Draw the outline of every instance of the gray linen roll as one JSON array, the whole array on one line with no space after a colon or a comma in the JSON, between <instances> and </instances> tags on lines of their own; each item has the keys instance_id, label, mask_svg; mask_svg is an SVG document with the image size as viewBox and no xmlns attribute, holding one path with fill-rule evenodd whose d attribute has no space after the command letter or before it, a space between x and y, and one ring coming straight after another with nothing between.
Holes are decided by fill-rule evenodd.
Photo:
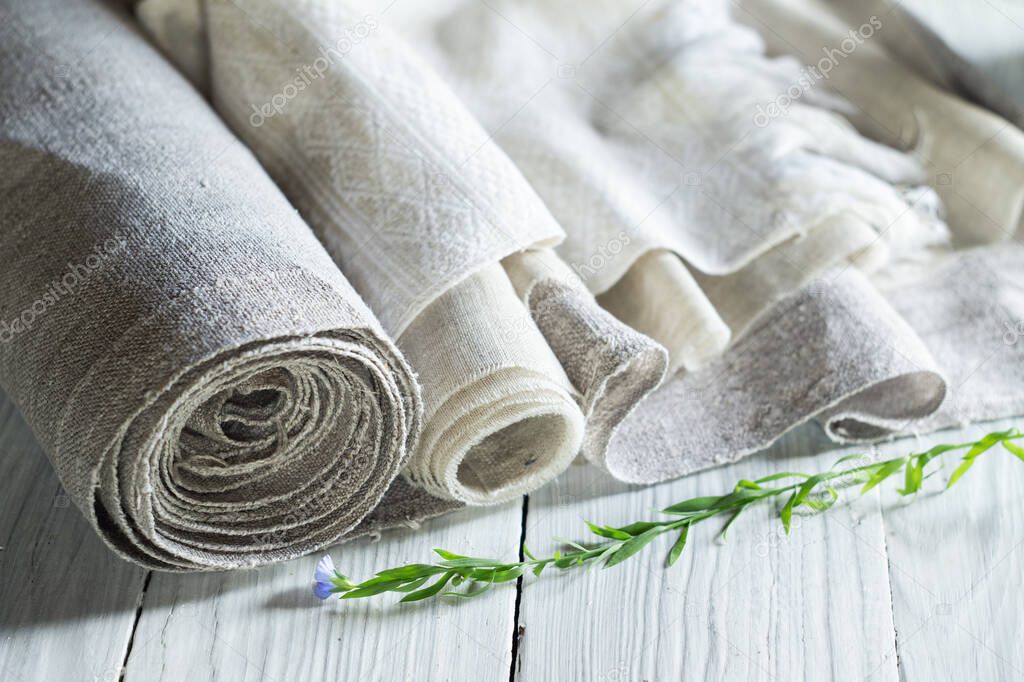
<instances>
[{"instance_id":1,"label":"gray linen roll","mask_svg":"<svg viewBox=\"0 0 1024 682\"><path fill-rule=\"evenodd\" d=\"M397 475L419 430L421 407L411 370L319 243L251 156L182 77L139 36L129 19L95 2L4 0L0 7L0 243L6 262L0 273L0 384L17 404L49 455L67 491L107 543L122 556L150 567L175 571L250 566L300 555L334 543L373 511Z\"/></svg>"}]
</instances>

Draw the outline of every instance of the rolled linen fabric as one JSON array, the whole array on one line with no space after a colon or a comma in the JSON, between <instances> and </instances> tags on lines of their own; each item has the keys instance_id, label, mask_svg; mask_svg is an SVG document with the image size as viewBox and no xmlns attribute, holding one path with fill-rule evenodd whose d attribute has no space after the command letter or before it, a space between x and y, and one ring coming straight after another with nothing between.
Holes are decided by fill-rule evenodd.
<instances>
[{"instance_id":1,"label":"rolled linen fabric","mask_svg":"<svg viewBox=\"0 0 1024 682\"><path fill-rule=\"evenodd\" d=\"M681 259L673 252L662 249L652 249L637 259L621 279L599 297L599 303L617 317L639 331L655 339L667 348L670 358L669 373L674 374L678 369L696 370L720 354L730 343L731 331ZM666 305L676 311L675 315L664 314Z\"/></svg>"},{"instance_id":2,"label":"rolled linen fabric","mask_svg":"<svg viewBox=\"0 0 1024 682\"><path fill-rule=\"evenodd\" d=\"M555 244L565 235L522 176L442 82L370 15L357 14L346 4L321 0L281 3L271 0L211 1L205 2L212 98L217 109L253 151L304 216L410 362L424 388L424 429L405 474L438 498L470 504L493 504L520 496L559 474L579 451L585 431L573 385L517 295L499 261L518 250Z\"/></svg>"},{"instance_id":3,"label":"rolled linen fabric","mask_svg":"<svg viewBox=\"0 0 1024 682\"><path fill-rule=\"evenodd\" d=\"M503 264L518 294L576 390L586 421L581 454L590 461L601 462L610 442L622 420L652 391L662 382L668 369L669 351L650 337L624 324L599 305L583 283L551 249L536 249L518 253L506 258Z\"/></svg>"},{"instance_id":4,"label":"rolled linen fabric","mask_svg":"<svg viewBox=\"0 0 1024 682\"><path fill-rule=\"evenodd\" d=\"M585 21L563 4L501 4L498 13L469 2L439 8L415 3L388 9L387 20L395 23L481 119L570 234L557 256L524 240L502 261L513 285L570 380L587 418L582 453L618 476L638 483L684 473L764 447L788 429L819 414L837 439L854 439L931 413L942 399L946 386L932 358L882 297L857 276L949 242L933 192L915 186L925 175L915 160L864 138L831 110L812 106L820 100L841 111L845 103L818 91L770 126L758 125L755 105L800 74L797 62L767 60L759 37L731 21L724 3L688 4L655 3L630 17L621 35L614 30L625 18L613 3L597 6ZM335 209L321 209L308 196L328 168L305 142L313 129L324 148L345 129L316 116L320 108L339 116L323 92L283 99L268 120L244 129L244 119L291 73L316 60L314 28L359 26L351 3L307 3L305 24L269 0L253 1L244 17L236 7L213 0L207 3L215 99L308 216L342 234L319 228L324 243L352 241ZM353 44L332 83L364 73L361 82L385 81L375 48ZM792 373L791 386L776 394L757 375L767 364ZM554 62L502 17L542 40L559 41L565 63ZM633 409L659 381L659 342L668 352L668 369L679 373L650 399ZM284 163L286 139L322 169L310 176L297 156ZM515 182L497 196L510 203L536 201ZM854 330L859 322L875 330L854 344L830 330ZM706 387L723 371L725 392L713 400ZM833 355L857 358L831 378ZM261 60L278 68L276 81L251 64ZM416 479L430 485L426 471L453 471L427 464ZM451 296L470 296L473 285L451 287ZM450 199L460 197L458 182L441 187ZM388 111L404 111L408 100L393 97ZM354 275L357 286L375 287L374 278ZM893 354L891 338L904 339L905 352ZM480 140L476 126L465 124L467 139ZM587 287L619 320L600 311ZM891 393L884 400L870 389L881 384ZM723 429L735 434L716 443L712 435ZM434 399L427 389L428 427ZM807 350L779 358L801 343ZM421 351L407 351L415 368ZM364 85L350 98L362 103Z\"/></svg>"},{"instance_id":5,"label":"rolled linen fabric","mask_svg":"<svg viewBox=\"0 0 1024 682\"><path fill-rule=\"evenodd\" d=\"M671 379L629 416L616 433L603 460L611 472L632 481L658 480L764 447L789 428L857 396L875 404L842 413L849 422L863 417L866 428L930 414L946 390L934 360L870 284L854 276L949 245L935 192L923 186L927 174L916 159L863 137L835 111L845 111L845 102L819 88L791 106L787 116L761 121L757 108L801 76L798 61L768 59L760 36L731 19L728 2L650 3L635 12L612 2L593 4L584 16L565 3L457 2L442 9L398 5L386 16L418 47L484 123L542 197L568 235L557 250L611 313L669 349ZM798 383L814 376L820 382L810 396L761 384L765 363L787 368ZM822 329L856 328L856 316L875 331L848 348ZM832 381L821 374L832 354L861 357ZM890 351L893 336L907 340L909 360L897 361ZM802 291L815 315L792 316ZM894 401L864 391L886 380ZM718 398L708 392L721 372L730 375L716 384L729 389ZM850 438L853 426L829 427L835 438ZM794 343L807 351L790 355Z\"/></svg>"},{"instance_id":6,"label":"rolled linen fabric","mask_svg":"<svg viewBox=\"0 0 1024 682\"><path fill-rule=\"evenodd\" d=\"M447 291L417 316L400 341L402 348L415 365L425 398L424 430L405 474L436 496L472 504L490 504L517 497L540 486L563 471L578 453L584 434L584 417L575 400L568 378L516 294L501 265L496 263L473 274Z\"/></svg>"},{"instance_id":7,"label":"rolled linen fabric","mask_svg":"<svg viewBox=\"0 0 1024 682\"><path fill-rule=\"evenodd\" d=\"M334 263L243 145L236 140L197 93L137 33L130 21L97 1L4 0L0 17L0 243L9 260L0 275L0 382L32 427L68 493L106 542L120 555L153 569L198 570L251 566L300 555L334 543L375 509L404 464L420 424L421 406L411 370Z\"/></svg>"},{"instance_id":8,"label":"rolled linen fabric","mask_svg":"<svg viewBox=\"0 0 1024 682\"><path fill-rule=\"evenodd\" d=\"M831 109L812 106L822 100L840 111L844 103L820 91L793 106L787 118L761 122L756 107L800 75L796 61L766 59L760 37L730 19L726 3L648 3L634 14L611 2L590 6L585 18L562 3L499 3L492 8L459 1L440 10L418 4L397 6L386 15L429 60L495 136L566 230L567 240L556 248L604 306L628 326L654 339L669 351L669 373L697 371L713 362L773 305L838 264L848 263L868 272L948 243L949 235L937 214L934 191L909 186L923 182L924 172L914 159L864 138Z\"/></svg>"},{"instance_id":9,"label":"rolled linen fabric","mask_svg":"<svg viewBox=\"0 0 1024 682\"><path fill-rule=\"evenodd\" d=\"M600 462L619 422L662 380L668 360L664 347L601 309L578 276L547 245L562 237L543 204L448 90L392 37L382 33L377 14L356 14L347 3L304 2L287 6L265 0L236 4L197 0L144 0L137 13L156 41L187 72L196 51L178 42L183 29L197 43L205 32L211 43L214 100L310 219L318 234L398 338L398 344L419 374L426 408L424 434L405 474L438 497L474 504L497 502L531 490L558 473L576 452ZM448 269L415 267L404 293L391 282L407 275L396 263L404 255L414 263L450 262ZM408 177L411 160L439 178L426 183L382 184L390 175ZM333 72L317 68L317 84L289 80L331 55ZM386 197L403 208L394 215L367 201ZM492 222L472 204L506 206ZM347 141L353 130L365 129L376 125L372 140ZM292 83L294 99L275 94L281 83ZM467 221L464 225L447 218L462 204ZM504 251L504 275L495 263L476 267ZM384 252L396 267L372 269ZM421 140L400 140L407 129L420 132ZM434 196L413 196L410 190L433 190ZM424 307L407 302L414 298L430 302ZM411 318L387 311L411 310ZM264 116L260 104L275 106ZM428 109L441 121L426 118Z\"/></svg>"}]
</instances>

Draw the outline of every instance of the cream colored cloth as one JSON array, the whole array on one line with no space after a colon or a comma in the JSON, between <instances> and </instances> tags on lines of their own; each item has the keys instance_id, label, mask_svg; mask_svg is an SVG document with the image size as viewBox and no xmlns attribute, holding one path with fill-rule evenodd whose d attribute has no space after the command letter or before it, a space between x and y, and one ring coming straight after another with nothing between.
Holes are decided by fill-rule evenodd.
<instances>
[{"instance_id":1,"label":"cream colored cloth","mask_svg":"<svg viewBox=\"0 0 1024 682\"><path fill-rule=\"evenodd\" d=\"M216 107L279 182L410 361L422 385L425 404L424 430L405 474L435 496L472 504L495 503L523 495L560 473L581 448L585 421L567 376L510 284L499 259L524 248L549 246L563 239L562 231L517 170L440 80L373 18L354 13L345 4L313 0L284 4L262 0L216 1L205 3L206 36L209 42L211 92ZM296 79L308 69L324 67L322 75L299 92Z\"/></svg>"},{"instance_id":2,"label":"cream colored cloth","mask_svg":"<svg viewBox=\"0 0 1024 682\"><path fill-rule=\"evenodd\" d=\"M568 2L403 3L377 8L324 0L146 0L139 15L296 206L325 250L214 114L118 20L91 0L65 5L6 1L16 19L4 25L2 92L5 211L14 263L0 301L9 322L43 306L0 352L0 379L28 417L76 501L115 549L151 567L185 569L254 565L468 504L487 504L516 497L552 479L577 452L626 482L653 482L732 460L766 446L793 426L815 418L838 441L863 440L1022 411L1024 293L1017 280L1024 258L1021 245L983 246L1012 234L1020 219L1021 132L901 70L888 56L857 43L826 83L810 82L799 60L769 57L757 32L739 25L724 3L648 3L639 10L599 1L586 16ZM810 31L818 43L844 39L826 9L808 2L748 1L735 11ZM101 263L67 301L42 285L93 254ZM89 252L119 230L127 232L124 251ZM887 98L859 86L877 71ZM989 175L957 182L961 167ZM54 224L77 238L52 238Z\"/></svg>"},{"instance_id":3,"label":"cream colored cloth","mask_svg":"<svg viewBox=\"0 0 1024 682\"><path fill-rule=\"evenodd\" d=\"M889 27L889 14L869 15L850 2L851 14L865 23L851 25L829 12L827 3L816 0L741 0L737 18L762 31L769 47L774 53L791 54L812 67L830 54L836 63L828 73L827 85L854 105L846 114L863 132L898 149L904 149L926 169L927 177L943 201L949 224L959 245L976 245L1009 239L1018 232L1024 207L1024 135L1018 128L992 113L970 105L916 76L910 69L893 61L883 49L883 36L895 40L894 32L905 26L900 12L893 18L899 27Z\"/></svg>"},{"instance_id":4,"label":"cream colored cloth","mask_svg":"<svg viewBox=\"0 0 1024 682\"><path fill-rule=\"evenodd\" d=\"M652 437L642 429L616 428L623 410L609 429L586 427L600 445L585 450L593 461L612 462L649 457L675 459L674 475L697 468L694 447L716 462L761 447L794 425L818 414L836 439L876 437L931 414L946 393L945 370L874 286L910 281L934 269L971 228L967 217L954 212L948 228L941 199L949 194L920 153L905 154L861 135L844 117L860 124L859 103L813 80L797 59L770 59L758 34L740 25L755 3L738 8L722 3L648 3L635 12L611 2L597 3L584 14L559 3L479 3L456 0L445 3L406 3L396 7L344 2L353 16L394 28L414 47L408 57L436 70L514 162L569 235L557 248L570 272L546 266L567 291L582 291L579 279L616 318L667 349L669 383L627 418L628 423L672 422L656 453L648 455ZM953 138L962 127L986 115L911 78L903 91L927 94L912 104L950 111L958 122L939 131L939 139ZM738 380L731 396L742 409L715 402L718 418L683 407L702 397L691 393L724 371ZM812 398L771 394L761 385L766 362L820 387ZM591 346L564 330L544 335L579 393L585 393L565 357L583 357ZM827 328L877 327L847 347L817 330L814 320L782 314L805 306L823 311ZM766 20L785 23L792 7L803 7L816 22L829 11L795 0L764 9ZM878 114L884 121L911 109L894 89ZM1000 201L1009 221L1020 213L1013 191ZM847 70L849 80L887 68L872 63ZM806 356L776 357L815 338ZM522 263L510 256L504 261L515 284ZM633 480L664 477L639 465ZM632 396L646 395L652 387L637 381ZM1014 150L996 155L1013 163L1022 157ZM180 0L148 0L172 9ZM861 359L835 364L832 354ZM739 431L717 442L714 433ZM590 306L581 296L575 310Z\"/></svg>"}]
</instances>

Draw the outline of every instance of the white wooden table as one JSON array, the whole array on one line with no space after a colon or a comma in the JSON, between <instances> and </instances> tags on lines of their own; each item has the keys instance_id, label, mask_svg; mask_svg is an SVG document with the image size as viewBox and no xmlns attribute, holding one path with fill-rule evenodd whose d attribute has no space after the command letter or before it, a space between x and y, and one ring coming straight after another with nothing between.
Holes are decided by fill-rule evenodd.
<instances>
[{"instance_id":1,"label":"white wooden table","mask_svg":"<svg viewBox=\"0 0 1024 682\"><path fill-rule=\"evenodd\" d=\"M19 415L4 398L0 408L0 679L6 681L281 681L429 679L434 680L900 680L1024 680L1024 622L1020 584L1024 569L1024 464L1004 453L990 453L950 493L922 495L910 505L875 491L820 515L795 517L791 536L783 535L773 505L761 506L735 524L725 544L715 539L717 526L695 529L683 557L673 569L662 568L668 539L613 569L572 571L493 591L475 601L397 606L392 596L354 602L317 602L309 592L315 556L257 570L194 576L143 572L111 555L62 493L51 467ZM681 498L727 491L737 479L786 468L811 471L830 466L839 452L819 453L827 444L812 426L793 434L770 451L727 467L651 488L627 488L581 465L522 504L459 513L424 524L420 532L399 532L334 548L334 558L354 577L396 564L428 559L433 546L503 558L515 558L522 538L534 549L550 549L552 536L579 538L583 518L624 524ZM930 436L920 444L974 437L1004 422ZM899 454L919 444L907 440L880 447L876 455Z\"/></svg>"}]
</instances>

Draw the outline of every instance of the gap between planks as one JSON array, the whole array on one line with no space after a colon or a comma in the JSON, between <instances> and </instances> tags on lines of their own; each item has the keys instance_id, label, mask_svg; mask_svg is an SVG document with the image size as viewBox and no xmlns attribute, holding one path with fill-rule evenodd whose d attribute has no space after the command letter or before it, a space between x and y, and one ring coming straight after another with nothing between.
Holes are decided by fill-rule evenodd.
<instances>
[{"instance_id":1,"label":"gap between planks","mask_svg":"<svg viewBox=\"0 0 1024 682\"><path fill-rule=\"evenodd\" d=\"M524 576L520 575L516 582L516 594L511 636L511 660L509 674L509 682L516 682L519 646L523 633L519 623L521 603L524 585ZM520 534L518 552L518 558L520 562L525 561L525 554L524 550L527 530L527 521L529 509L529 495L523 496Z\"/></svg>"},{"instance_id":2,"label":"gap between planks","mask_svg":"<svg viewBox=\"0 0 1024 682\"><path fill-rule=\"evenodd\" d=\"M132 627L127 642L118 678L120 682L125 682L125 677L129 658L131 654L141 616L146 593L148 589L153 573L151 570L147 570L145 574L142 586L138 597Z\"/></svg>"}]
</instances>

